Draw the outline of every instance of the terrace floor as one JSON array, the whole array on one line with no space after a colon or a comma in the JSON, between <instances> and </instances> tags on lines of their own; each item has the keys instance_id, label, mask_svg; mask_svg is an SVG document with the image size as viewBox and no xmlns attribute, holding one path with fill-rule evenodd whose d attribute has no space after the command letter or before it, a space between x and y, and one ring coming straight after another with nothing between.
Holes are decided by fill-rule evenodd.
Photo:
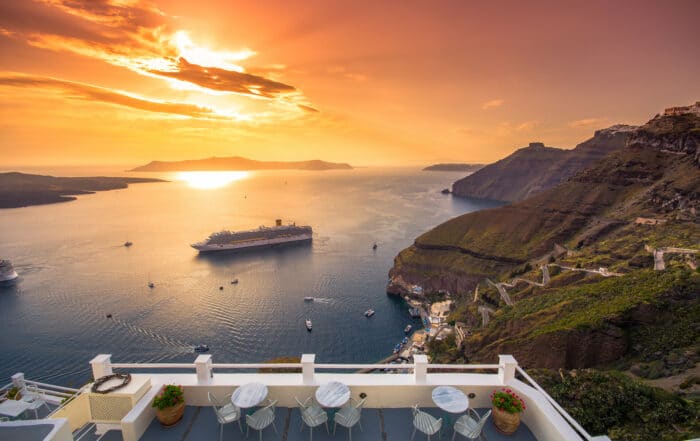
<instances>
[{"instance_id":1,"label":"terrace floor","mask_svg":"<svg viewBox=\"0 0 700 441\"><path fill-rule=\"evenodd\" d=\"M182 421L170 428L163 428L155 419L151 424L139 441L217 441L219 437L219 426L213 411L207 407L187 406ZM413 430L411 408L392 408L390 409L364 409L362 415L363 432L356 426L352 434L354 441L409 441ZM275 422L278 434L270 427L264 430L262 440L267 441L309 441L309 428L304 426L303 432L299 430L301 419L297 408L277 408ZM485 427L485 436L488 441L536 441L535 437L525 425L521 424L516 433L508 436L498 433L490 418ZM100 436L96 435L94 425L74 433L75 441L122 441L121 431L110 431ZM331 433L327 434L324 426L314 429L313 437L314 441L344 441L348 439L347 429L338 426L336 436L332 435L333 425L329 423ZM246 440L245 433L240 432L236 422L224 426L223 440ZM442 440L451 440L453 432L450 424L443 423ZM435 417L445 417L446 413L436 408L423 409ZM249 439L255 441L259 439L258 432L251 429ZM427 437L418 432L414 440L423 441ZM488 409L477 409L482 416ZM456 440L466 440L459 434ZM438 440L435 435L432 440Z\"/></svg>"}]
</instances>

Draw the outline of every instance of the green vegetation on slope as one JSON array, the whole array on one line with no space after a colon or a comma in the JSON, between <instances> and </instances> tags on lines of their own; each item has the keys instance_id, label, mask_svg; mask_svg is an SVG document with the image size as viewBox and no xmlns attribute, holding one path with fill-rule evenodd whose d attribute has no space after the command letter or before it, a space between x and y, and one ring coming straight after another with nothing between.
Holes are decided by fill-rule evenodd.
<instances>
[{"instance_id":1,"label":"green vegetation on slope","mask_svg":"<svg viewBox=\"0 0 700 441\"><path fill-rule=\"evenodd\" d=\"M650 387L619 372L610 371L582 370L559 374L550 370L533 370L529 372L539 384L559 403L588 431L593 434L606 434L615 441L678 441L690 439L700 435L700 422L698 418L698 403L690 402L657 388Z\"/></svg>"}]
</instances>

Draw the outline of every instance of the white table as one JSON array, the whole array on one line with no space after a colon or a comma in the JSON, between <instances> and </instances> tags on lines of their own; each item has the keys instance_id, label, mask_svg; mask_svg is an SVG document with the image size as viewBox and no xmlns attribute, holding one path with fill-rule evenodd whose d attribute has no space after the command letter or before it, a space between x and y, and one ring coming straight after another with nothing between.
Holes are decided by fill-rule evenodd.
<instances>
[{"instance_id":1,"label":"white table","mask_svg":"<svg viewBox=\"0 0 700 441\"><path fill-rule=\"evenodd\" d=\"M340 382L334 381L319 386L315 393L316 400L322 407L331 408L337 408L342 406L350 400L350 390L348 386Z\"/></svg>"},{"instance_id":2,"label":"white table","mask_svg":"<svg viewBox=\"0 0 700 441\"><path fill-rule=\"evenodd\" d=\"M32 404L22 401L8 400L0 403L0 414L15 418L30 408Z\"/></svg>"},{"instance_id":3,"label":"white table","mask_svg":"<svg viewBox=\"0 0 700 441\"><path fill-rule=\"evenodd\" d=\"M434 403L441 409L447 412L455 414L465 412L469 406L469 399L462 391L450 386L439 386L432 390L432 398Z\"/></svg>"},{"instance_id":4,"label":"white table","mask_svg":"<svg viewBox=\"0 0 700 441\"><path fill-rule=\"evenodd\" d=\"M233 393L231 397L231 402L238 407L244 409L255 407L264 400L268 393L267 387L261 383L249 383L239 386Z\"/></svg>"}]
</instances>

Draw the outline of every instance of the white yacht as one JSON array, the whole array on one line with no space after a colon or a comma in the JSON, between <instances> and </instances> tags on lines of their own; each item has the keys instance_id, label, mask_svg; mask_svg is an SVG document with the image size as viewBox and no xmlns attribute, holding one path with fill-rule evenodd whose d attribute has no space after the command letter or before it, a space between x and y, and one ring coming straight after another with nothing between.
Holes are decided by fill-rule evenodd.
<instances>
[{"instance_id":1,"label":"white yacht","mask_svg":"<svg viewBox=\"0 0 700 441\"><path fill-rule=\"evenodd\" d=\"M0 283L4 284L13 283L18 277L18 273L17 273L9 260L0 260Z\"/></svg>"}]
</instances>

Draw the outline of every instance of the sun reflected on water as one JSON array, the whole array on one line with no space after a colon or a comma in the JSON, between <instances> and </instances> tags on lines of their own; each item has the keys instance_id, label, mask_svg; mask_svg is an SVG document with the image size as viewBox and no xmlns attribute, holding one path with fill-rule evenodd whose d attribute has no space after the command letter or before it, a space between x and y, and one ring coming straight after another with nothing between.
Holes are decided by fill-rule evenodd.
<instances>
[{"instance_id":1,"label":"sun reflected on water","mask_svg":"<svg viewBox=\"0 0 700 441\"><path fill-rule=\"evenodd\" d=\"M233 182L245 179L250 176L250 172L244 171L190 171L186 172L178 172L175 177L178 180L186 182L190 187L198 189L215 189L225 187Z\"/></svg>"}]
</instances>

